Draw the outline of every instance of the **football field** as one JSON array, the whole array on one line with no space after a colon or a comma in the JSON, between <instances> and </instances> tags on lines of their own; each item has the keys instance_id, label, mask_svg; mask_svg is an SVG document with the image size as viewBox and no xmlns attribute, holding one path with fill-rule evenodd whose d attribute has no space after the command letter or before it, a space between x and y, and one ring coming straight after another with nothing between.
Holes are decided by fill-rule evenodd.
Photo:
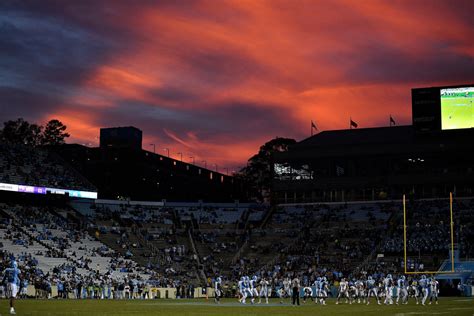
<instances>
[{"instance_id":1,"label":"football field","mask_svg":"<svg viewBox=\"0 0 474 316\"><path fill-rule=\"evenodd\" d=\"M473 126L473 97L454 97L448 98L442 97L441 100L442 129L470 128Z\"/></svg>"},{"instance_id":2,"label":"football field","mask_svg":"<svg viewBox=\"0 0 474 316\"><path fill-rule=\"evenodd\" d=\"M345 304L335 305L335 300L331 298L326 306L317 305L308 302L304 305L294 307L290 305L288 300L280 305L278 300L271 300L270 305L239 305L235 299L224 299L220 305L215 304L210 300L147 300L127 301L105 300L18 300L16 306L17 315L86 315L90 316L101 315L174 315L197 316L219 315L230 316L250 316L263 315L267 316L288 315L395 315L401 316L406 315L474 315L474 302L472 298L459 298L440 298L440 305L416 305L413 300L407 305L397 305L381 306L374 304L369 305L361 304ZM8 303L5 299L0 304L0 315L8 315Z\"/></svg>"}]
</instances>

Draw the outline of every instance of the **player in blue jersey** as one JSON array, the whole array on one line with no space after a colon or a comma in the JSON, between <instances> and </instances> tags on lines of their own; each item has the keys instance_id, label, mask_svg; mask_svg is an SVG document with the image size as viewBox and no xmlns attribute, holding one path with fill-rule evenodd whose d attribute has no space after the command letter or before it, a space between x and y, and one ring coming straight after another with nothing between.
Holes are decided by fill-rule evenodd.
<instances>
[{"instance_id":1,"label":"player in blue jersey","mask_svg":"<svg viewBox=\"0 0 474 316\"><path fill-rule=\"evenodd\" d=\"M251 298L253 304L253 297L252 293L250 289L250 279L248 276L244 276L243 280L244 280L243 284L244 288L243 286L244 297L242 301L243 304L246 304L246 298L249 297Z\"/></svg>"},{"instance_id":2,"label":"player in blue jersey","mask_svg":"<svg viewBox=\"0 0 474 316\"><path fill-rule=\"evenodd\" d=\"M6 297L10 299L10 314L16 314L14 307L14 301L17 295L20 284L20 277L19 279L20 272L17 263L13 257L9 268L5 269L3 278L2 282L6 289Z\"/></svg>"},{"instance_id":3,"label":"player in blue jersey","mask_svg":"<svg viewBox=\"0 0 474 316\"><path fill-rule=\"evenodd\" d=\"M406 276L402 275L398 278L397 283L397 294L396 303L398 306L400 298L402 304L407 304L408 298L407 286L405 277Z\"/></svg>"},{"instance_id":4,"label":"player in blue jersey","mask_svg":"<svg viewBox=\"0 0 474 316\"><path fill-rule=\"evenodd\" d=\"M377 302L379 305L381 304L378 296L377 283L375 279L374 280L372 276L368 276L366 283L367 295L367 305L371 304L370 303L370 297L372 296L376 298Z\"/></svg>"},{"instance_id":5,"label":"player in blue jersey","mask_svg":"<svg viewBox=\"0 0 474 316\"><path fill-rule=\"evenodd\" d=\"M421 287L422 305L425 305L427 299L429 294L429 281L426 277L425 275L422 275L420 280L419 282L419 286Z\"/></svg>"},{"instance_id":6,"label":"player in blue jersey","mask_svg":"<svg viewBox=\"0 0 474 316\"><path fill-rule=\"evenodd\" d=\"M239 292L241 297L239 298L239 302L243 304L247 303L246 302L247 293L245 287L245 277L242 277L240 281L238 283Z\"/></svg>"},{"instance_id":7,"label":"player in blue jersey","mask_svg":"<svg viewBox=\"0 0 474 316\"><path fill-rule=\"evenodd\" d=\"M317 277L313 284L313 285L315 288L315 303L318 304L318 302L321 296L320 293L320 289L321 277Z\"/></svg>"},{"instance_id":8,"label":"player in blue jersey","mask_svg":"<svg viewBox=\"0 0 474 316\"><path fill-rule=\"evenodd\" d=\"M258 289L257 290L258 284L257 282L258 280L257 276L253 276L251 280L249 280L249 286L250 284L249 290L251 294L251 303L254 304L255 300L255 298L259 296Z\"/></svg>"},{"instance_id":9,"label":"player in blue jersey","mask_svg":"<svg viewBox=\"0 0 474 316\"><path fill-rule=\"evenodd\" d=\"M383 279L383 283L385 296L384 304L387 305L392 305L393 303L393 296L392 298L393 292L393 281L392 276L393 275L389 274Z\"/></svg>"},{"instance_id":10,"label":"player in blue jersey","mask_svg":"<svg viewBox=\"0 0 474 316\"><path fill-rule=\"evenodd\" d=\"M319 287L320 298L320 302L322 305L326 305L326 300L328 296L328 292L330 291L329 286L329 284L326 277L322 277Z\"/></svg>"}]
</instances>

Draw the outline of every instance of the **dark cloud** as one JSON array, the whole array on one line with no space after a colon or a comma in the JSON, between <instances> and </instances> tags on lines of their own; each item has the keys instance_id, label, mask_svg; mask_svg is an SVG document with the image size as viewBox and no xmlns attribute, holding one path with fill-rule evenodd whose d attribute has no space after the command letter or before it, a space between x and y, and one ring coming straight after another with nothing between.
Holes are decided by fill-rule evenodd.
<instances>
[{"instance_id":1,"label":"dark cloud","mask_svg":"<svg viewBox=\"0 0 474 316\"><path fill-rule=\"evenodd\" d=\"M456 53L452 51L453 45L448 41L446 42L440 41L427 48L433 54L419 55L411 54L404 49L399 48L388 45L371 46L363 50L365 53L358 57L358 62L353 66L346 69L347 76L355 83L371 82L372 83L381 82L389 84L391 83L428 82L457 82L459 83L472 81L474 70L474 56L470 56L460 53Z\"/></svg>"},{"instance_id":2,"label":"dark cloud","mask_svg":"<svg viewBox=\"0 0 474 316\"><path fill-rule=\"evenodd\" d=\"M46 18L40 15L14 12L4 15L0 15L0 65L2 82L0 84L13 86L28 87L31 91L40 90L55 90L66 84L75 89L89 74L96 67L106 60L111 52L111 48L107 46L106 41L100 39L95 35L52 18Z\"/></svg>"},{"instance_id":3,"label":"dark cloud","mask_svg":"<svg viewBox=\"0 0 474 316\"><path fill-rule=\"evenodd\" d=\"M308 129L302 124L316 118L319 125L329 129L344 128L348 120L344 117L356 113L362 125L384 125L388 110L402 122L409 122L410 110L409 92L412 86L435 85L472 82L474 70L474 18L474 3L470 1L354 1L328 2L278 0L265 2L173 1L84 0L80 1L43 0L39 1L6 1L0 1L0 119L4 121L22 116L34 122L58 114L81 139L95 136L98 128L104 126L134 125L144 130L147 135L172 142L174 135L190 142L195 139L213 144L206 150L230 160L244 159L252 151L242 146L254 146L257 151L261 139L279 136L303 138ZM241 153L227 151L230 141L240 148Z\"/></svg>"},{"instance_id":4,"label":"dark cloud","mask_svg":"<svg viewBox=\"0 0 474 316\"><path fill-rule=\"evenodd\" d=\"M30 91L23 89L0 86L0 122L2 122L22 117L32 122L40 124L44 122L38 122L38 117L56 111L60 106L60 100L44 95L30 92Z\"/></svg>"}]
</instances>

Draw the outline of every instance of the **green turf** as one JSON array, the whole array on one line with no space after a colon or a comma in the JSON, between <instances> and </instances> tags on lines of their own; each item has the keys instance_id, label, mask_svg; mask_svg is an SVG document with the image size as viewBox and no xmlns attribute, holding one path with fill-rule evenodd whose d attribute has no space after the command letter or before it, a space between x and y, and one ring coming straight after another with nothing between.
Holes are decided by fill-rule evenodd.
<instances>
[{"instance_id":1,"label":"green turf","mask_svg":"<svg viewBox=\"0 0 474 316\"><path fill-rule=\"evenodd\" d=\"M442 129L469 128L471 128L473 124L473 113L472 102L474 98L470 97L470 98L463 97L453 98L443 98L442 96L441 103Z\"/></svg>"},{"instance_id":2,"label":"green turf","mask_svg":"<svg viewBox=\"0 0 474 316\"><path fill-rule=\"evenodd\" d=\"M350 305L346 304L336 305L334 300L330 299L325 307L311 303L297 307L290 306L288 301L281 306L277 300L271 300L270 306L262 305L253 305L241 306L233 299L225 299L219 307L211 301L199 300L154 300L132 301L65 300L61 301L55 300L21 300L16 302L17 315L86 315L90 316L97 315L169 315L202 316L222 315L227 316L235 315L242 316L248 316L263 315L267 316L290 315L352 315L460 315L474 315L474 302L472 298L440 298L440 305L415 305L414 300L407 305L380 306L373 304L369 305L357 304ZM7 300L1 300L0 305L0 314L8 315Z\"/></svg>"}]
</instances>

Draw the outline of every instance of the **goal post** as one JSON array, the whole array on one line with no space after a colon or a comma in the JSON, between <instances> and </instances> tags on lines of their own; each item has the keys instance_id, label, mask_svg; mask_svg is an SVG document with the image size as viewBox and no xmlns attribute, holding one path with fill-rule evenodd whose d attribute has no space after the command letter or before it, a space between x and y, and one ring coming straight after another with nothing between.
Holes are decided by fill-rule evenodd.
<instances>
[{"instance_id":1,"label":"goal post","mask_svg":"<svg viewBox=\"0 0 474 316\"><path fill-rule=\"evenodd\" d=\"M406 222L407 218L406 213L406 197L404 193L403 198L403 225L404 237L403 235L404 243L404 266L405 274L437 274L444 273L442 274L451 273L455 273L454 254L454 233L453 210L453 196L451 191L450 193L449 200L450 222L450 240L451 246L450 244L451 254L451 271L407 271L407 226Z\"/></svg>"}]
</instances>

